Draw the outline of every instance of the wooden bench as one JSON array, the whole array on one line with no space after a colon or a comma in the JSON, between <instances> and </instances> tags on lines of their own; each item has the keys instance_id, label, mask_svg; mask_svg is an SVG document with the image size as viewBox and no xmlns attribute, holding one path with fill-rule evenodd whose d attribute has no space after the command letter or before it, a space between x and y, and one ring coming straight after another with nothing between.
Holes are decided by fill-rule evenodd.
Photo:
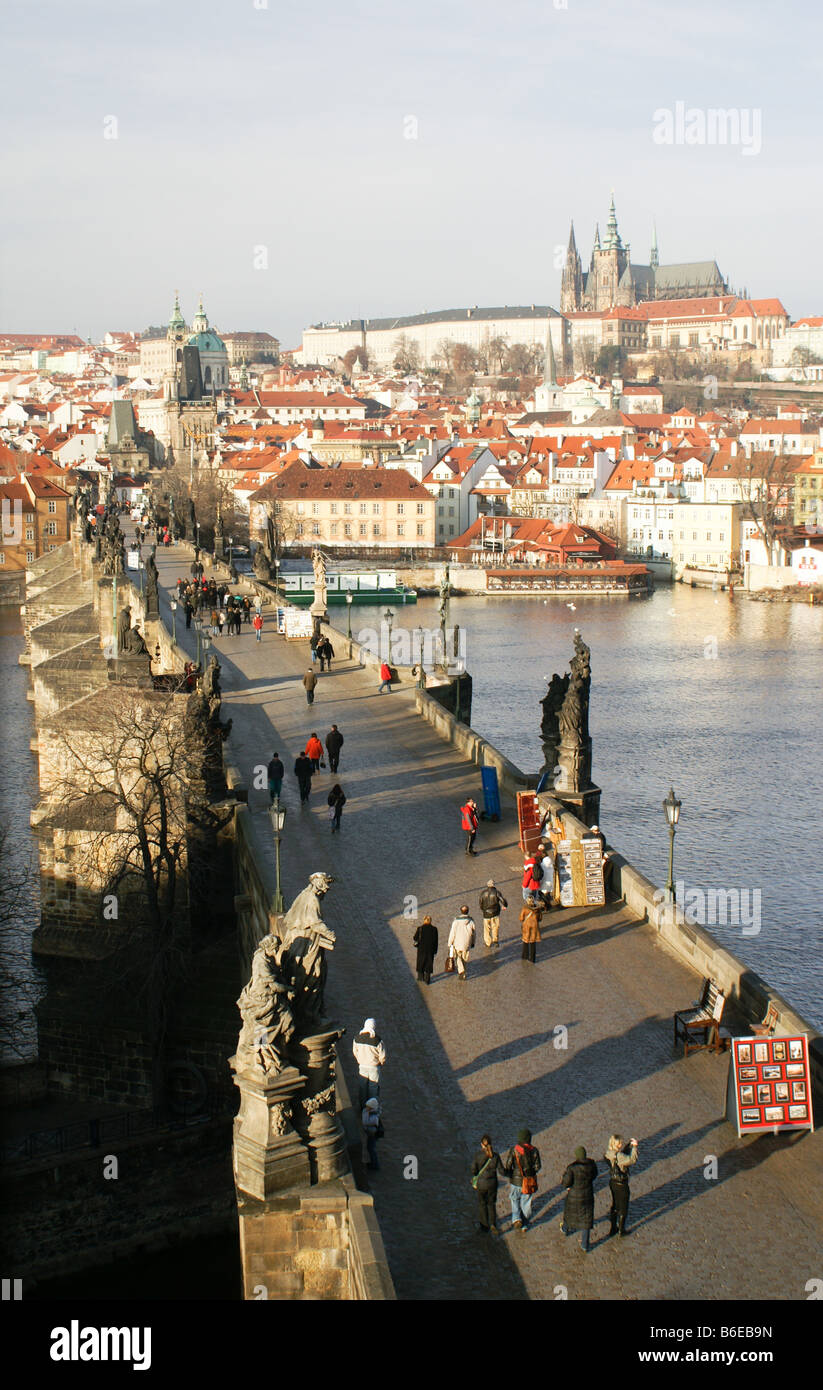
<instances>
[{"instance_id":1,"label":"wooden bench","mask_svg":"<svg viewBox=\"0 0 823 1390\"><path fill-rule=\"evenodd\" d=\"M770 1000L765 1017L761 1023L752 1025L751 1030L752 1035L771 1037L774 1034L778 1020L778 1011L776 1005Z\"/></svg>"},{"instance_id":2,"label":"wooden bench","mask_svg":"<svg viewBox=\"0 0 823 1390\"><path fill-rule=\"evenodd\" d=\"M699 998L692 1007L674 1014L674 1047L682 1040L684 1046L684 1056L688 1056L690 1051L711 1048L715 1053L725 1050L730 1044L731 1034L720 1026L725 1005L725 996L714 981L708 978L703 981ZM703 1041L697 1041L699 1034L703 1037Z\"/></svg>"}]
</instances>

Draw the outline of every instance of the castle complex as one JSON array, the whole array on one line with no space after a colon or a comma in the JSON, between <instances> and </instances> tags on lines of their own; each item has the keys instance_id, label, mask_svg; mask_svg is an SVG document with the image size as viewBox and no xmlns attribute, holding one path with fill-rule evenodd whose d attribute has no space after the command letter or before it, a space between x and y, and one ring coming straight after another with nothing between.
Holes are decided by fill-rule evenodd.
<instances>
[{"instance_id":1,"label":"castle complex","mask_svg":"<svg viewBox=\"0 0 823 1390\"><path fill-rule=\"evenodd\" d=\"M691 262L660 266L656 230L653 235L649 265L632 264L629 244L622 241L618 230L614 198L612 194L605 240L601 243L598 224L588 271L584 272L576 244L573 222L561 284L561 313L609 310L615 307L632 307L644 301L708 298L730 293L728 286L714 261Z\"/></svg>"}]
</instances>

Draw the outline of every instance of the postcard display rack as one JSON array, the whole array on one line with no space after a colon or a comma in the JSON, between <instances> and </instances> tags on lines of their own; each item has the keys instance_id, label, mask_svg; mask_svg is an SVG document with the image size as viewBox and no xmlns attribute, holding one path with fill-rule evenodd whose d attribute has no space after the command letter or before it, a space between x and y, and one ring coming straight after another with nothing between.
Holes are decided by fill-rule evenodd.
<instances>
[{"instance_id":1,"label":"postcard display rack","mask_svg":"<svg viewBox=\"0 0 823 1390\"><path fill-rule=\"evenodd\" d=\"M602 846L598 838L579 840L560 840L557 846L556 857L560 902L563 907L604 905L605 901L602 862Z\"/></svg>"},{"instance_id":2,"label":"postcard display rack","mask_svg":"<svg viewBox=\"0 0 823 1390\"><path fill-rule=\"evenodd\" d=\"M807 1037L802 1035L793 1037L765 1037L735 1038L732 1045L732 1061L729 1071L726 1116L736 1120L739 1137L752 1132L814 1128Z\"/></svg>"}]
</instances>

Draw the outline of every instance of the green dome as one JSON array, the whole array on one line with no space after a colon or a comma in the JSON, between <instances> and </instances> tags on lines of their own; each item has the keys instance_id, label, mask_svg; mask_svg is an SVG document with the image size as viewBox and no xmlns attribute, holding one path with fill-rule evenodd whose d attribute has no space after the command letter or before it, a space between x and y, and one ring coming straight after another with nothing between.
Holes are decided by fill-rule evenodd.
<instances>
[{"instance_id":1,"label":"green dome","mask_svg":"<svg viewBox=\"0 0 823 1390\"><path fill-rule=\"evenodd\" d=\"M194 334L188 340L189 344L198 348L200 352L206 351L217 352L226 352L225 344L211 329Z\"/></svg>"}]
</instances>

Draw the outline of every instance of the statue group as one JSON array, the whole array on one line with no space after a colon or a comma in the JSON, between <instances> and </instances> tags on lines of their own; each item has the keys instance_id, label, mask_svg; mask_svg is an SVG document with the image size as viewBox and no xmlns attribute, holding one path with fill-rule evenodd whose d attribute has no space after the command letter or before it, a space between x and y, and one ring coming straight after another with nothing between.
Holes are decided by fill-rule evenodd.
<instances>
[{"instance_id":1,"label":"statue group","mask_svg":"<svg viewBox=\"0 0 823 1390\"><path fill-rule=\"evenodd\" d=\"M252 961L251 977L237 1001L243 1023L233 1064L235 1072L248 1072L264 1076L279 1073L294 1063L289 1046L322 1026L327 971L326 953L334 949L336 937L323 920L321 904L334 879L326 873L318 872L311 875L308 885L297 897L281 921L279 930L272 930L258 945Z\"/></svg>"},{"instance_id":2,"label":"statue group","mask_svg":"<svg viewBox=\"0 0 823 1390\"><path fill-rule=\"evenodd\" d=\"M565 788L572 791L581 791L590 779L591 741L589 735L589 711L591 680L591 651L576 628L574 635L574 650L569 672L562 676L553 673L546 693L541 702L542 708L541 735L544 753L544 771L554 772L559 762L563 764L565 759L569 764Z\"/></svg>"}]
</instances>

